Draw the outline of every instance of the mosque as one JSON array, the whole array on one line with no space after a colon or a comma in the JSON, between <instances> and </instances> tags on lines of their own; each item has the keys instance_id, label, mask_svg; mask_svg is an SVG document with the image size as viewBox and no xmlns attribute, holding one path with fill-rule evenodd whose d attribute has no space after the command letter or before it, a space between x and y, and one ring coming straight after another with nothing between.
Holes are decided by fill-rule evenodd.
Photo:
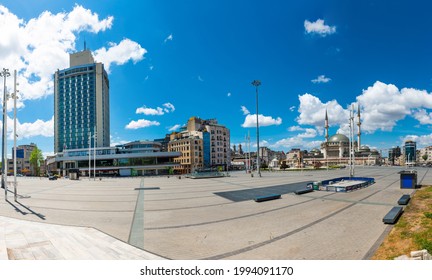
<instances>
[{"instance_id":1,"label":"mosque","mask_svg":"<svg viewBox=\"0 0 432 280\"><path fill-rule=\"evenodd\" d=\"M350 144L350 139L346 135L340 134L336 134L329 137L328 128L329 130L329 124L328 115L326 109L325 118L325 142L321 143L320 152L318 149L311 151L319 156L313 159L322 163L323 164L333 165L344 164L349 164ZM358 126L357 135L357 139L354 143L354 149L355 165L376 165L380 164L381 158L380 153L374 149L371 150L368 146L361 146L361 117L360 106L358 106L357 115L357 121L356 125Z\"/></svg>"}]
</instances>

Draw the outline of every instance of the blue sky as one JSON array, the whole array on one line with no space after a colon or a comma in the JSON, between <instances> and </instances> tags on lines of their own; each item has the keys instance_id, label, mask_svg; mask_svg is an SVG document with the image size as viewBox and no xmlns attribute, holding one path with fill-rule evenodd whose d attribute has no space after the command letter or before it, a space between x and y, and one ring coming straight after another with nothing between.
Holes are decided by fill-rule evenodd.
<instances>
[{"instance_id":1,"label":"blue sky","mask_svg":"<svg viewBox=\"0 0 432 280\"><path fill-rule=\"evenodd\" d=\"M46 153L53 152L53 101L52 74L58 68L67 68L68 58L67 53L82 49L85 41L96 57L109 68L111 112L111 142L115 144L133 140L161 138L172 129L186 123L189 117L215 118L231 130L231 144L242 143L247 132L251 132L251 141L255 144L255 88L250 84L255 78L263 82L259 89L260 139L262 144L276 150L288 151L292 148L313 149L323 141L324 111L329 111L330 134L341 132L347 134L348 106L361 103L363 128L362 143L383 150L402 144L405 139L415 139L420 147L432 145L431 125L432 121L432 44L430 12L432 4L427 1L216 1L128 1L127 5L122 1L39 1L7 0L0 3L0 26L2 33L0 44L0 68L18 69L21 95L18 112L20 144L34 142Z\"/></svg>"}]
</instances>

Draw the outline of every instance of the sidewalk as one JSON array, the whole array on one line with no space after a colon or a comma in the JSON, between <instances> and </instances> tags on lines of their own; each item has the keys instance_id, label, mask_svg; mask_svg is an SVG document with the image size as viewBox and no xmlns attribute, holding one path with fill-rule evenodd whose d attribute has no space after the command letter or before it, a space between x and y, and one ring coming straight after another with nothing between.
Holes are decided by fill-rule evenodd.
<instances>
[{"instance_id":1,"label":"sidewalk","mask_svg":"<svg viewBox=\"0 0 432 280\"><path fill-rule=\"evenodd\" d=\"M21 220L0 216L0 260L159 260L164 259L158 256L139 249L92 228L88 227L62 226Z\"/></svg>"}]
</instances>

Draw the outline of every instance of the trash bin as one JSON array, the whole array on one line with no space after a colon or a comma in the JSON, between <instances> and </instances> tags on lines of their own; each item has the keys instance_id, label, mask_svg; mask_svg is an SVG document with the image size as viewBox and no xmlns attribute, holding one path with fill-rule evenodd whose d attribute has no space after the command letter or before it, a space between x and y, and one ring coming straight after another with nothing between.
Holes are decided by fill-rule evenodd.
<instances>
[{"instance_id":1,"label":"trash bin","mask_svg":"<svg viewBox=\"0 0 432 280\"><path fill-rule=\"evenodd\" d=\"M417 184L417 171L413 170L405 171L407 170L399 172L400 176L400 188L403 189L415 189Z\"/></svg>"},{"instance_id":2,"label":"trash bin","mask_svg":"<svg viewBox=\"0 0 432 280\"><path fill-rule=\"evenodd\" d=\"M322 186L322 182L320 181L315 181L317 182L313 182L313 189L315 190L319 190L319 187Z\"/></svg>"}]
</instances>

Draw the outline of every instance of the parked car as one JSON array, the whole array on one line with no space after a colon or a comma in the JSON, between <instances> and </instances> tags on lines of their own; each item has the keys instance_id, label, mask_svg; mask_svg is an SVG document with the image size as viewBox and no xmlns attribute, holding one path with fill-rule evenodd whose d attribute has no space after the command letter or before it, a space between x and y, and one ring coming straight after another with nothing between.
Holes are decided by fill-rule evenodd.
<instances>
[{"instance_id":1,"label":"parked car","mask_svg":"<svg viewBox=\"0 0 432 280\"><path fill-rule=\"evenodd\" d=\"M57 176L49 176L49 180L57 180Z\"/></svg>"}]
</instances>

